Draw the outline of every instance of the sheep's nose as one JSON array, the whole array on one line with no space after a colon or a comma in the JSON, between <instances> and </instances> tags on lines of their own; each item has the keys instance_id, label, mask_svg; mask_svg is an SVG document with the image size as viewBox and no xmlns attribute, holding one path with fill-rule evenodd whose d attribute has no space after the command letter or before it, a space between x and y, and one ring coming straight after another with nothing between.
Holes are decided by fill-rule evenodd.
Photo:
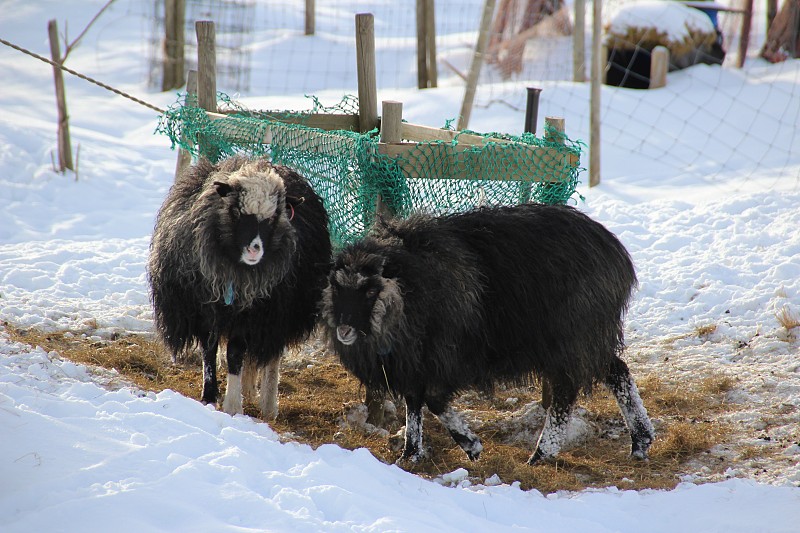
<instances>
[{"instance_id":1,"label":"sheep's nose","mask_svg":"<svg viewBox=\"0 0 800 533\"><path fill-rule=\"evenodd\" d=\"M345 324L341 324L336 329L337 339L341 342L346 345L351 345L357 340L358 336L356 331L352 326Z\"/></svg>"}]
</instances>

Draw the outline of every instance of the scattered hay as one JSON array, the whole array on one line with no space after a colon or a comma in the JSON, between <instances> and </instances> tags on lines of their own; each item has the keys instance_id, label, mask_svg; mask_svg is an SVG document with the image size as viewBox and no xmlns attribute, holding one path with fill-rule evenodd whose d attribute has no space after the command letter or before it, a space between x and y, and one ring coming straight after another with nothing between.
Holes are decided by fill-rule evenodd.
<instances>
[{"instance_id":1,"label":"scattered hay","mask_svg":"<svg viewBox=\"0 0 800 533\"><path fill-rule=\"evenodd\" d=\"M717 376L691 381L669 382L652 374L639 378L639 390L658 431L649 462L631 460L629 437L613 397L602 389L579 401L580 418L596 429L590 437L563 451L555 461L531 467L526 464L540 428L511 428L508 420L525 420L528 411L534 419L540 392L537 387L515 388L499 386L493 398L472 392L463 395L455 402L485 444L480 461L470 462L437 420L426 412L425 445L430 452L429 457L417 464L401 466L420 476L434 480L461 467L469 471L469 483L518 482L521 489L536 489L542 492L612 486L628 489L672 489L682 476L696 470L699 463L720 474L730 464L719 461L710 450L725 441L728 429L713 416L735 408L725 402L725 394L736 385L729 377ZM347 449L366 448L381 461L391 463L398 457L405 413L401 401L395 401L396 416L390 416L385 430L367 426L357 415L366 392L316 340L284 359L279 390L280 405L278 419L270 425L285 439L305 443L313 447L333 443ZM71 361L117 370L123 378L143 390L160 391L169 388L198 401L201 393L201 366L190 360L174 363L157 342L134 336L99 342L75 335L21 330L5 325L9 335L13 340L55 351ZM245 402L245 413L257 418L258 406ZM758 452L743 450L741 456L752 457ZM526 430L531 437L514 438ZM219 381L224 388L224 372Z\"/></svg>"}]
</instances>

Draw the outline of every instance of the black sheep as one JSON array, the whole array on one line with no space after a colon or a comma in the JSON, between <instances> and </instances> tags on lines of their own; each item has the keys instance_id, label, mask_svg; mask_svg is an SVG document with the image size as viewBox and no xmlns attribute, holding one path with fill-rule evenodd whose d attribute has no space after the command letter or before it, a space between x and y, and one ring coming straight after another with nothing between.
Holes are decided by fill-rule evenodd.
<instances>
[{"instance_id":1,"label":"black sheep","mask_svg":"<svg viewBox=\"0 0 800 533\"><path fill-rule=\"evenodd\" d=\"M173 186L158 214L152 240L147 272L150 284L156 330L174 357L198 343L203 353L203 402L216 404L218 394L216 371L217 351L220 342L227 342L228 382L223 409L230 414L242 412L241 372L243 365L265 368L261 390L260 412L265 419L276 417L279 358L287 346L304 340L315 325L320 295L330 265L331 249L326 209L304 177L289 168L272 164L265 160L234 157L215 164L202 160L185 172Z\"/></svg>"},{"instance_id":2,"label":"black sheep","mask_svg":"<svg viewBox=\"0 0 800 533\"><path fill-rule=\"evenodd\" d=\"M615 396L632 436L632 456L644 459L655 434L628 368L620 357L623 347L623 320L636 280L633 264L625 248L611 232L576 209L565 206L525 205L513 207L481 208L464 213L438 217L415 215L404 221L391 221L378 225L371 236L344 249L336 258L321 305L327 340L338 353L344 366L368 387L389 390L404 397L406 405L405 447L401 458L417 461L422 455L422 405L438 417L470 459L476 460L482 450L481 442L449 404L458 391L473 388L490 391L495 383L526 384L537 378L543 383L543 403L549 411L538 443L528 462L555 457L562 445L571 409L581 391L589 392L598 383L606 384Z\"/></svg>"}]
</instances>

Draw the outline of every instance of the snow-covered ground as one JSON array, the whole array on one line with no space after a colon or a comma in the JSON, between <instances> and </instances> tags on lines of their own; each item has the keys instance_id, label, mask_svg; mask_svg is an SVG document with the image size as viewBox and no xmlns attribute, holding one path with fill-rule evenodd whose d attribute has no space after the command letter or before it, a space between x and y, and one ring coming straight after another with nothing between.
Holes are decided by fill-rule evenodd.
<instances>
[{"instance_id":1,"label":"snow-covered ground","mask_svg":"<svg viewBox=\"0 0 800 533\"><path fill-rule=\"evenodd\" d=\"M735 379L727 400L738 407L726 420L746 445L778 452L778 459L742 461L719 481L698 472L672 491L629 491L613 488L546 496L503 483L468 481L461 471L430 482L374 459L366 450L347 451L330 444L317 449L281 441L268 425L245 417L231 417L172 392L144 393L120 383L113 375L75 365L41 349L12 342L0 330L0 473L0 531L257 531L726 531L798 531L800 512L800 328L786 329L778 316L800 321L800 142L791 131L781 137L791 155L755 168L743 166L736 142L720 142L713 158L726 163L705 180L696 167L681 173L619 145L603 146L603 184L590 190L582 184L576 204L620 236L635 260L641 284L627 318L628 360L635 375L698 376L726 374ZM0 45L0 67L5 74L0 95L0 290L0 319L18 326L65 330L90 336L153 331L144 268L155 214L172 180L176 158L165 137L153 134L159 117L152 111L70 76L66 77L73 146L80 145L78 174L52 172L56 122L51 67ZM698 80L725 78L727 90L740 94L741 107L726 110L733 116L750 114L752 101L762 102L757 127L769 134L787 114L800 118L798 99L763 98L765 76L795 86L800 78L800 60L772 66L753 58L741 74L706 65L670 75L668 86L655 92L604 88L604 98L654 107L667 99L675 115L689 115L708 95L692 93ZM136 2L120 1L109 10L70 54L67 65L165 108L177 97L146 89L143 28ZM73 37L105 3L97 0L74 7L63 2L8 0L0 24L0 36L46 56L46 20L67 21ZM402 100L408 121L437 127L458 114L464 87L456 78L433 90L381 90L378 98ZM470 128L519 134L524 117L503 106L474 109ZM293 92L268 98L245 95L241 100L252 109L308 109L302 78ZM640 116L643 127L662 127L652 143L668 143L671 133L661 114ZM351 87L331 87L314 94L333 104ZM588 140L587 125L567 122L570 137ZM354 11L369 11L367 3L353 1ZM603 122L614 129L615 113L608 112ZM560 107L556 83L550 105ZM275 45L286 46L306 38L298 36Z\"/></svg>"}]
</instances>

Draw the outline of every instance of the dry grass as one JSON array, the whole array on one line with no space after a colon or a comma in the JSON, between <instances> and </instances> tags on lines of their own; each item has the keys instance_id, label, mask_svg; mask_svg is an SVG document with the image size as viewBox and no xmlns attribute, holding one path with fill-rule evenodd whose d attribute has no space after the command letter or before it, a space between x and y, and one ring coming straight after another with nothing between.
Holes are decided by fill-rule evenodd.
<instances>
[{"instance_id":1,"label":"dry grass","mask_svg":"<svg viewBox=\"0 0 800 533\"><path fill-rule=\"evenodd\" d=\"M505 484L518 481L523 489L534 488L544 493L613 485L633 489L675 487L681 475L693 472L701 465L719 473L729 466L711 453L711 448L726 441L727 428L716 421L714 415L734 409L724 402L725 393L735 385L729 377L712 377L692 382L668 383L654 375L637 377L642 397L656 426L657 436L647 463L629 459L630 441L614 399L602 389L579 402L589 412L588 419L598 430L598 435L580 446L563 451L555 462L530 467L525 463L533 448L533 442L515 443L499 422L510 418L524 406L539 400L540 392L534 388L518 389L501 387L491 399L475 394L464 394L455 405L465 412L485 446L480 461L470 462L438 422L428 414L424 423L431 457L416 465L402 465L408 470L426 478L435 477L462 467L469 471L471 479L482 482L496 473ZM343 422L345 413L363 400L364 390L329 354L317 353L310 359L283 365L280 387L280 414L272 427L285 438L315 446L333 442L347 449L368 448L374 456L387 463L396 460L399 451L391 444L398 439L367 433L362 426L349 426ZM61 334L46 334L29 330L20 330L5 326L12 339L58 352L63 357L75 362L115 369L127 380L143 390L159 391L169 388L191 398L200 399L201 369L197 362L189 361L174 365L158 344L140 337L128 337L102 342ZM393 435L400 429L404 414L398 411L396 420L390 420L387 428ZM246 403L244 413L257 417L257 407ZM754 452L742 449L741 454L749 458Z\"/></svg>"},{"instance_id":2,"label":"dry grass","mask_svg":"<svg viewBox=\"0 0 800 533\"><path fill-rule=\"evenodd\" d=\"M800 326L800 317L787 305L783 305L781 309L777 310L775 314L778 321L787 331Z\"/></svg>"}]
</instances>

